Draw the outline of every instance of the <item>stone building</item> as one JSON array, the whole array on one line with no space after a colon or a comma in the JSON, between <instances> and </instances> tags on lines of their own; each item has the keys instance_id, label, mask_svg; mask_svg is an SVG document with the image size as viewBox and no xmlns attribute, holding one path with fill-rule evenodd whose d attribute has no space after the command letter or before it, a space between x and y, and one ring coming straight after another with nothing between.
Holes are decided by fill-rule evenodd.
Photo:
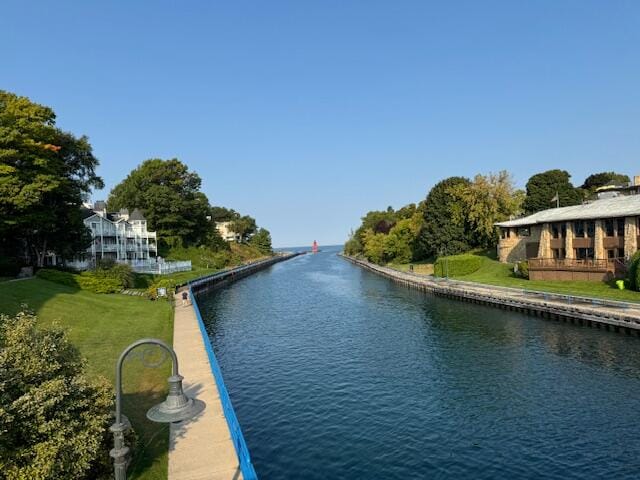
<instances>
[{"instance_id":1,"label":"stone building","mask_svg":"<svg viewBox=\"0 0 640 480\"><path fill-rule=\"evenodd\" d=\"M625 261L638 250L640 230L640 195L621 195L610 198L604 198L580 205L548 209L522 218L496 223L500 230L498 257L501 262L515 262L529 259L530 279L561 280L600 280L623 275Z\"/></svg>"}]
</instances>

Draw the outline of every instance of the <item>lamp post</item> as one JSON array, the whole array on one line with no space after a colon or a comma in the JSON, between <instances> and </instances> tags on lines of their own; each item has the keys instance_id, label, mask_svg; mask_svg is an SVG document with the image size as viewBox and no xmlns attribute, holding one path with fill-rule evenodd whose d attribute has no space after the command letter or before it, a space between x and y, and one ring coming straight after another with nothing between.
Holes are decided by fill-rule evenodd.
<instances>
[{"instance_id":1,"label":"lamp post","mask_svg":"<svg viewBox=\"0 0 640 480\"><path fill-rule=\"evenodd\" d=\"M203 401L189 398L184 394L182 384L183 377L179 374L177 357L175 351L165 343L157 339L148 338L136 341L127 347L121 354L116 365L116 404L115 423L109 428L114 437L114 448L110 451L110 455L113 459L115 480L126 480L127 455L130 449L124 444L124 434L129 425L121 410L122 382L122 365L125 358L133 349L141 345L148 344L157 345L165 349L172 357L172 375L168 378L169 386L169 392L164 402L154 406L147 411L147 418L152 421L162 423L173 423L193 418L204 410L205 406Z\"/></svg>"}]
</instances>

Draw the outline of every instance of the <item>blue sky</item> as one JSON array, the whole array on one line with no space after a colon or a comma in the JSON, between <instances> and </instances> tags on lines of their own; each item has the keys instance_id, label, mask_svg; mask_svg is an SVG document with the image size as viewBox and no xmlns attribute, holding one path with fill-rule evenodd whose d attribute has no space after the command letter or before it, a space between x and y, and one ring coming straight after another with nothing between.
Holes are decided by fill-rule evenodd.
<instances>
[{"instance_id":1,"label":"blue sky","mask_svg":"<svg viewBox=\"0 0 640 480\"><path fill-rule=\"evenodd\" d=\"M640 1L437 2L417 1L289 1L178 2L174 1L44 2L5 0L0 18L0 87L55 108L61 128L90 137L107 187L93 199L106 198L108 190L144 159L177 157L202 176L204 190L213 204L228 206L251 215L272 232L275 246L341 243L366 211L420 201L434 183L445 177L508 169L521 187L531 174L551 168L567 169L579 185L587 174L608 169L640 175Z\"/></svg>"}]
</instances>

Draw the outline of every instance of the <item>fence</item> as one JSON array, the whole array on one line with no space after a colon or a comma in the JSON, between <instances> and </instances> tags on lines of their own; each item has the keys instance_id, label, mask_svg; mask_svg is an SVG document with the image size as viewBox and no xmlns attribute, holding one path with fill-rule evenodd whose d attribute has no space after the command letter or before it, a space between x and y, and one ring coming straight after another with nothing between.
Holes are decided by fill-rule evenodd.
<instances>
[{"instance_id":1,"label":"fence","mask_svg":"<svg viewBox=\"0 0 640 480\"><path fill-rule=\"evenodd\" d=\"M189 287L190 296L196 315L200 331L202 336L209 361L218 389L220 400L222 404L224 415L227 421L231 436L238 458L243 479L246 480L257 480L257 475L253 466L248 449L226 387L223 379L222 374L207 333L201 315L195 296Z\"/></svg>"},{"instance_id":2,"label":"fence","mask_svg":"<svg viewBox=\"0 0 640 480\"><path fill-rule=\"evenodd\" d=\"M154 259L149 259L147 260L117 260L117 263L129 265L136 273L158 274L162 275L185 271L192 271L192 265L191 261L157 261ZM87 270L95 266L93 262L85 260L83 261L75 261L67 262L66 266L80 270Z\"/></svg>"}]
</instances>

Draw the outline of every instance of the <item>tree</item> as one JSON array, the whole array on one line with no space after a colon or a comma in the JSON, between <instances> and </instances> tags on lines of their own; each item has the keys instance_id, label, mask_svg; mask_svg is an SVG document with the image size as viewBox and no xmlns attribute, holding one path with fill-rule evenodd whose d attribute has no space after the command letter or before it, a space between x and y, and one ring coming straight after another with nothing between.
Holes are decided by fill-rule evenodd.
<instances>
[{"instance_id":1,"label":"tree","mask_svg":"<svg viewBox=\"0 0 640 480\"><path fill-rule=\"evenodd\" d=\"M88 237L80 212L83 201L93 188L103 188L103 182L95 172L98 162L86 137L77 137L56 127L55 123L56 117L52 109L32 102L27 98L0 90L0 231L1 247L12 250L11 255L26 256L29 262L41 267L48 250L68 256L86 248Z\"/></svg>"},{"instance_id":2,"label":"tree","mask_svg":"<svg viewBox=\"0 0 640 480\"><path fill-rule=\"evenodd\" d=\"M266 255L272 253L272 242L270 232L263 228L257 230L256 234L252 236L249 243L258 249L262 253Z\"/></svg>"},{"instance_id":3,"label":"tree","mask_svg":"<svg viewBox=\"0 0 640 480\"><path fill-rule=\"evenodd\" d=\"M498 234L494 223L505 220L520 213L524 196L524 192L515 189L510 173L502 171L497 174L481 175L476 175L470 184L458 183L448 189L450 194L458 200L451 204L452 208L452 220L459 224L467 223L470 229L472 245L487 248L497 245Z\"/></svg>"},{"instance_id":4,"label":"tree","mask_svg":"<svg viewBox=\"0 0 640 480\"><path fill-rule=\"evenodd\" d=\"M240 235L242 241L244 242L248 241L251 236L255 233L257 229L257 225L255 219L247 215L246 215L233 220L230 226L230 229L237 234Z\"/></svg>"},{"instance_id":5,"label":"tree","mask_svg":"<svg viewBox=\"0 0 640 480\"><path fill-rule=\"evenodd\" d=\"M552 201L557 193L559 198L559 203L561 207L580 204L582 197L580 191L573 186L570 181L570 175L567 171L555 169L533 175L528 181L526 185L526 196L523 205L524 213L531 214L543 210L555 207L556 203Z\"/></svg>"},{"instance_id":6,"label":"tree","mask_svg":"<svg viewBox=\"0 0 640 480\"><path fill-rule=\"evenodd\" d=\"M363 253L368 260L375 263L380 264L384 263L386 259L385 252L385 241L386 235L383 233L376 233L371 229L369 229L364 232L363 238L364 237Z\"/></svg>"},{"instance_id":7,"label":"tree","mask_svg":"<svg viewBox=\"0 0 640 480\"><path fill-rule=\"evenodd\" d=\"M228 209L224 207L218 206L212 206L210 210L210 214L212 222L217 222L232 221L237 219L241 217L239 213L232 209Z\"/></svg>"},{"instance_id":8,"label":"tree","mask_svg":"<svg viewBox=\"0 0 640 480\"><path fill-rule=\"evenodd\" d=\"M207 239L215 225L207 219L210 213L210 206L206 195L200 191L201 179L195 172L190 172L186 165L174 158L169 160L155 159L147 160L135 169L120 183L111 190L107 202L109 210L117 210L123 208L133 209L138 208L143 211L151 230L156 230L163 241L170 246L188 246L206 243Z\"/></svg>"},{"instance_id":9,"label":"tree","mask_svg":"<svg viewBox=\"0 0 640 480\"><path fill-rule=\"evenodd\" d=\"M417 239L423 226L423 219L420 212L414 212L413 216L399 220L391 230L384 240L384 250L386 261L394 261L398 263L407 263L414 259Z\"/></svg>"},{"instance_id":10,"label":"tree","mask_svg":"<svg viewBox=\"0 0 640 480\"><path fill-rule=\"evenodd\" d=\"M84 373L84 366L79 353L69 342L62 330L40 330L36 328L36 319L31 313L21 313L14 317L0 316L0 433L0 479L80 479L97 478L103 475L109 449L107 431L112 403L112 390L106 380L90 380Z\"/></svg>"},{"instance_id":11,"label":"tree","mask_svg":"<svg viewBox=\"0 0 640 480\"><path fill-rule=\"evenodd\" d=\"M585 190L590 194L595 193L596 189L609 184L613 184L617 186L621 185L625 185L630 182L630 178L626 175L610 171L611 172L602 172L589 175L585 180L581 188Z\"/></svg>"},{"instance_id":12,"label":"tree","mask_svg":"<svg viewBox=\"0 0 640 480\"><path fill-rule=\"evenodd\" d=\"M418 248L427 256L444 254L450 255L470 250L471 238L466 220L461 217L457 218L453 216L453 212L459 211L463 208L459 199L451 191L460 186L466 188L471 184L468 179L461 177L449 177L436 184L430 191L421 207L424 223L418 242Z\"/></svg>"}]
</instances>

